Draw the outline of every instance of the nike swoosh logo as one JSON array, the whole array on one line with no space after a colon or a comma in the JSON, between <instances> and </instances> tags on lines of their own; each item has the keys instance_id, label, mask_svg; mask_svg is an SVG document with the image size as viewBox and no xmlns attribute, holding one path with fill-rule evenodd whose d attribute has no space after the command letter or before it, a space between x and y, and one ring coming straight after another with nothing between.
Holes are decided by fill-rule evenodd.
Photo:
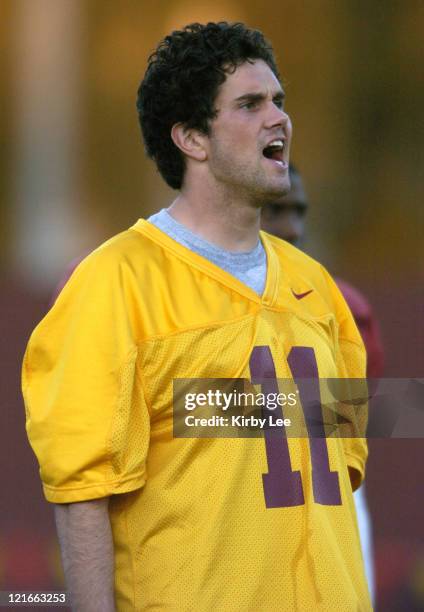
<instances>
[{"instance_id":1,"label":"nike swoosh logo","mask_svg":"<svg viewBox=\"0 0 424 612\"><path fill-rule=\"evenodd\" d=\"M308 295L313 292L313 289L307 291L303 293L295 293L293 289L291 289L292 292L295 298L298 300L302 299Z\"/></svg>"}]
</instances>

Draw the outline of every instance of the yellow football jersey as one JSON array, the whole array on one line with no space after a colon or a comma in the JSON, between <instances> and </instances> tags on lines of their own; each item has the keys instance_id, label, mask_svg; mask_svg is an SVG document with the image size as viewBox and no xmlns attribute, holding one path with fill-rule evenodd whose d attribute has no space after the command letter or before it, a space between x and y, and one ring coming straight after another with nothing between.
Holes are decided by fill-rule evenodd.
<instances>
[{"instance_id":1,"label":"yellow football jersey","mask_svg":"<svg viewBox=\"0 0 424 612\"><path fill-rule=\"evenodd\" d=\"M364 377L365 353L354 321L338 289L324 269L307 255L277 238L260 233L267 255L267 282L262 297L228 273L179 244L150 223L142 220L104 244L78 265L53 307L31 335L24 362L23 383L29 440L38 458L46 499L60 504L110 496L110 512L115 548L115 585L118 610L168 610L178 612L369 611L371 607L362 561L352 490L362 480L367 451L363 438L310 439L278 437L202 439L173 438L173 380L179 378L239 378Z\"/></svg>"}]
</instances>

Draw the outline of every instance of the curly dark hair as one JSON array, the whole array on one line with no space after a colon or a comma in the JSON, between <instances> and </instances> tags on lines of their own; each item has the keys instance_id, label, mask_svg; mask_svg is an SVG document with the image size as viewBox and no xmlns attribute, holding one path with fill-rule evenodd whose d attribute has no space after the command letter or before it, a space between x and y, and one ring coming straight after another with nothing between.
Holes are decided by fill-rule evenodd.
<instances>
[{"instance_id":1,"label":"curly dark hair","mask_svg":"<svg viewBox=\"0 0 424 612\"><path fill-rule=\"evenodd\" d=\"M260 59L266 62L275 75L280 78L271 46L260 31L251 29L241 23L211 22L205 26L195 22L164 38L149 58L147 70L138 90L137 103L138 114L147 154L150 158L154 159L160 173L169 186L175 189L180 189L183 181L185 162L183 154L173 142L171 136L172 125L183 122L188 128L194 128L208 135L210 122L216 115L214 104L220 85L225 81L227 74L234 72L238 66L245 62Z\"/></svg>"}]
</instances>

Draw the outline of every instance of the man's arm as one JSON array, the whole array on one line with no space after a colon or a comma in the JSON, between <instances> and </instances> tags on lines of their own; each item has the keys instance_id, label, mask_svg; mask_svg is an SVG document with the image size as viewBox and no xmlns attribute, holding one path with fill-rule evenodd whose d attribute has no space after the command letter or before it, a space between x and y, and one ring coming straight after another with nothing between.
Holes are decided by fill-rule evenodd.
<instances>
[{"instance_id":1,"label":"man's arm","mask_svg":"<svg viewBox=\"0 0 424 612\"><path fill-rule=\"evenodd\" d=\"M67 588L71 601L72 609L76 612L114 612L114 560L112 535L108 509L109 498L105 498L83 502L55 505L55 515Z\"/></svg>"}]
</instances>

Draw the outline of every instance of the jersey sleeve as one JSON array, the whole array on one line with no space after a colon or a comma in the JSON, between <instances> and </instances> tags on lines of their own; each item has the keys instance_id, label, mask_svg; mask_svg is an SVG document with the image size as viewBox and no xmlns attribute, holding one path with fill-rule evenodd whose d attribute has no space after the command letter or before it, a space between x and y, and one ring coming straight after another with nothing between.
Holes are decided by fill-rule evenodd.
<instances>
[{"instance_id":1,"label":"jersey sleeve","mask_svg":"<svg viewBox=\"0 0 424 612\"><path fill-rule=\"evenodd\" d=\"M50 311L33 332L25 354L22 377L28 438L39 462L44 492L48 501L59 503L77 502L131 491L143 486L146 476L145 466L150 434L150 418L140 384L135 384L137 377L137 344L135 340L134 308L131 292L133 286L130 267L109 252L98 249L77 267Z\"/></svg>"},{"instance_id":2,"label":"jersey sleeve","mask_svg":"<svg viewBox=\"0 0 424 612\"><path fill-rule=\"evenodd\" d=\"M339 390L340 394L348 393L351 400L350 405L343 403L341 410L350 422L348 434L342 439L353 491L359 487L365 476L365 466L368 454L368 449L366 439L366 429L368 420L366 382L366 352L362 339L350 310L341 292L328 272L324 269L327 284L329 288L332 301L332 305L337 321L336 356L338 376L340 381Z\"/></svg>"}]
</instances>

